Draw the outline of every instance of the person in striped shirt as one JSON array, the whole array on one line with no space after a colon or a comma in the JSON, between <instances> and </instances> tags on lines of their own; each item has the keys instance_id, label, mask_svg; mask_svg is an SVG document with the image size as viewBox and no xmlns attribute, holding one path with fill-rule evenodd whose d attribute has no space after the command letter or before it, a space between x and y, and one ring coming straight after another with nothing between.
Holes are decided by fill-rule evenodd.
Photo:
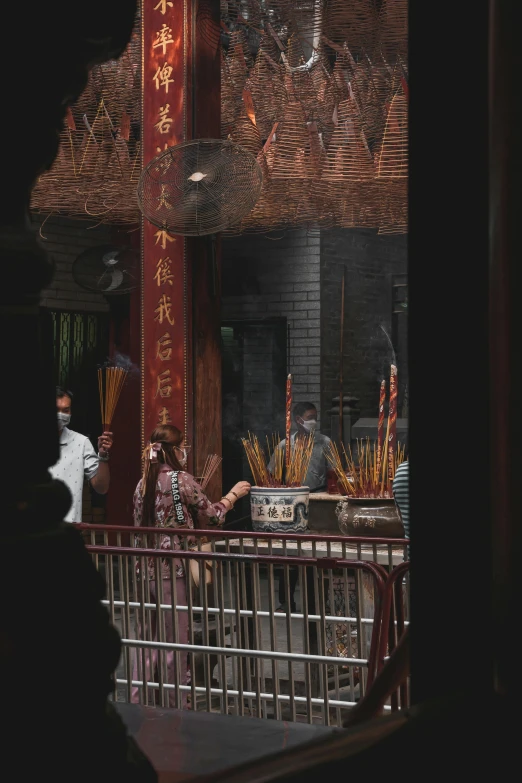
<instances>
[{"instance_id":1,"label":"person in striped shirt","mask_svg":"<svg viewBox=\"0 0 522 783\"><path fill-rule=\"evenodd\" d=\"M402 463L397 468L393 482L393 493L403 524L406 538L410 538L409 507L409 463L408 458ZM408 548L408 558L409 556L409 546Z\"/></svg>"}]
</instances>

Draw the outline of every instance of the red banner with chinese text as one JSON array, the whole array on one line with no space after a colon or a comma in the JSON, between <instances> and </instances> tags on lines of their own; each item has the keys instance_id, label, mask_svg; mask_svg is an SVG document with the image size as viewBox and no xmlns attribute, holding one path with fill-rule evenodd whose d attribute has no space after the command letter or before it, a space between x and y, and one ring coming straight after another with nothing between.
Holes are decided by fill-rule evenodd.
<instances>
[{"instance_id":1,"label":"red banner with chinese text","mask_svg":"<svg viewBox=\"0 0 522 783\"><path fill-rule=\"evenodd\" d=\"M185 241L182 236L172 236L143 219L142 229L142 433L145 443L157 424L173 424L186 434L188 423L188 328L187 275ZM144 166L164 149L187 140L188 91L187 76L189 69L189 0L142 0L143 69L143 97L142 138Z\"/></svg>"}]
</instances>

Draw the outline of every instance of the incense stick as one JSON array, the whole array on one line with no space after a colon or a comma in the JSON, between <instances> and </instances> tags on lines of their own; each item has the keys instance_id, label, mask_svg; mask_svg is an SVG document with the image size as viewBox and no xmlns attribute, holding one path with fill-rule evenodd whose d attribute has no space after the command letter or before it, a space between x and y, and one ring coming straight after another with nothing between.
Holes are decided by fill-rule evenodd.
<instances>
[{"instance_id":1,"label":"incense stick","mask_svg":"<svg viewBox=\"0 0 522 783\"><path fill-rule=\"evenodd\" d=\"M397 413L397 401L398 397L397 390L397 367L392 363L390 377L390 394L388 420L388 428L389 446L388 450L389 470L388 474L390 481L394 476L393 464L393 456L395 451L396 443Z\"/></svg>"},{"instance_id":2,"label":"incense stick","mask_svg":"<svg viewBox=\"0 0 522 783\"><path fill-rule=\"evenodd\" d=\"M386 384L384 378L381 382L379 402L378 421L378 429L377 452L378 456L377 471L379 473L381 465L383 447L384 431L384 411L386 391Z\"/></svg>"},{"instance_id":3,"label":"incense stick","mask_svg":"<svg viewBox=\"0 0 522 783\"><path fill-rule=\"evenodd\" d=\"M290 373L287 378L286 393L285 427L285 460L286 468L288 471L291 459L291 418L292 396L292 377Z\"/></svg>"}]
</instances>

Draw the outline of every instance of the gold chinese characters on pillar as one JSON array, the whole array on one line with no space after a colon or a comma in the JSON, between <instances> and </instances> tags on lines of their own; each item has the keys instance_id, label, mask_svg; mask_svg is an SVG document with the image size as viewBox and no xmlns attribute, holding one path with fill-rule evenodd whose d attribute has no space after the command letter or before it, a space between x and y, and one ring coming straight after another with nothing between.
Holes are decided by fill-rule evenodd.
<instances>
[{"instance_id":1,"label":"gold chinese characters on pillar","mask_svg":"<svg viewBox=\"0 0 522 783\"><path fill-rule=\"evenodd\" d=\"M142 329L143 351L143 439L147 439L151 431L159 424L173 424L186 433L187 429L187 324L185 239L171 235L164 229L159 229L143 219L143 296ZM151 1L143 4L143 165L147 164L162 151L187 139L186 116L187 87L185 62L189 56L189 24L190 5L187 0L161 0L157 2ZM160 194L157 207L170 208L165 194Z\"/></svg>"}]
</instances>

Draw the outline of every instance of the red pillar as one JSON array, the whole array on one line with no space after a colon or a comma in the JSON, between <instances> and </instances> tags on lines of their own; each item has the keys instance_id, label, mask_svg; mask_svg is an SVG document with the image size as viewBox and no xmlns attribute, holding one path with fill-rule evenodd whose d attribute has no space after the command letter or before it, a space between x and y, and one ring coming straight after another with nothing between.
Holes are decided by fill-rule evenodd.
<instances>
[{"instance_id":1,"label":"red pillar","mask_svg":"<svg viewBox=\"0 0 522 783\"><path fill-rule=\"evenodd\" d=\"M219 239L213 243L207 238L187 240L160 230L144 219L142 225L141 365L142 369L141 410L142 438L144 444L158 423L172 423L184 431L187 441L194 445L189 468L194 472L200 470L209 451L221 453L221 374L219 297ZM153 0L143 4L143 102L142 137L144 166L166 147L194 138L220 138L219 2L215 0ZM213 494L220 494L219 479L214 484ZM193 419L198 422L194 431Z\"/></svg>"}]
</instances>

